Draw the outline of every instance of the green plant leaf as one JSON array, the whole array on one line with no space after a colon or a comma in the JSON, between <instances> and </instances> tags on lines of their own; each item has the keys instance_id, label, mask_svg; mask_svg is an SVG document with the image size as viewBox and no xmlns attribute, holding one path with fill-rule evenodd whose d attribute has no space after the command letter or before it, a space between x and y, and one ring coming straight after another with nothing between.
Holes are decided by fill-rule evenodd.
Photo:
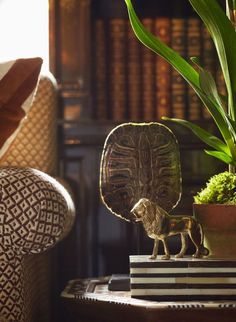
<instances>
[{"instance_id":1,"label":"green plant leaf","mask_svg":"<svg viewBox=\"0 0 236 322\"><path fill-rule=\"evenodd\" d=\"M224 104L224 106L227 106L227 96L220 93L219 94L219 95L221 99L221 100Z\"/></svg>"},{"instance_id":2,"label":"green plant leaf","mask_svg":"<svg viewBox=\"0 0 236 322\"><path fill-rule=\"evenodd\" d=\"M201 63L199 57L198 57L192 56L194 57L190 57L190 59L201 71L202 68Z\"/></svg>"},{"instance_id":3,"label":"green plant leaf","mask_svg":"<svg viewBox=\"0 0 236 322\"><path fill-rule=\"evenodd\" d=\"M172 49L165 44L159 39L146 30L137 16L132 5L131 0L125 0L127 7L131 24L134 31L138 39L146 46L161 56L173 66L185 79L193 88L202 101L209 111L212 116L224 139L229 149L233 159L236 160L236 151L234 142L236 142L236 137L235 132L232 127L225 113L219 104L214 100L203 92L200 86L199 74L188 62ZM207 0L211 2L216 0ZM206 2L203 0L199 1L202 2Z\"/></svg>"},{"instance_id":4,"label":"green plant leaf","mask_svg":"<svg viewBox=\"0 0 236 322\"><path fill-rule=\"evenodd\" d=\"M232 0L226 0L226 13L229 19L231 20L232 18L232 10L233 12L232 4Z\"/></svg>"},{"instance_id":5,"label":"green plant leaf","mask_svg":"<svg viewBox=\"0 0 236 322\"><path fill-rule=\"evenodd\" d=\"M235 22L235 15L234 11L236 10L236 0L226 0L226 13L231 22Z\"/></svg>"},{"instance_id":6,"label":"green plant leaf","mask_svg":"<svg viewBox=\"0 0 236 322\"><path fill-rule=\"evenodd\" d=\"M200 74L200 86L202 90L205 94L210 96L218 105L222 110L222 111L220 112L225 114L225 111L220 97L218 93L217 88L215 81L210 72L207 71L203 69L201 69Z\"/></svg>"},{"instance_id":7,"label":"green plant leaf","mask_svg":"<svg viewBox=\"0 0 236 322\"><path fill-rule=\"evenodd\" d=\"M235 120L236 92L236 61L235 57L236 49L236 34L234 28L232 24L223 11L219 5L216 0L189 0L192 6L201 18L209 31L211 35L215 45L218 55L220 62L226 85L228 93L230 115L234 121Z\"/></svg>"},{"instance_id":8,"label":"green plant leaf","mask_svg":"<svg viewBox=\"0 0 236 322\"><path fill-rule=\"evenodd\" d=\"M228 118L230 123L236 134L236 124L229 116Z\"/></svg>"},{"instance_id":9,"label":"green plant leaf","mask_svg":"<svg viewBox=\"0 0 236 322\"><path fill-rule=\"evenodd\" d=\"M233 159L236 160L236 147L235 149L236 135L234 129L229 120L228 116L222 110L215 101L212 101L210 97L209 97L204 93L196 89L196 91L206 107L212 116L212 117L221 133L231 153Z\"/></svg>"},{"instance_id":10,"label":"green plant leaf","mask_svg":"<svg viewBox=\"0 0 236 322\"><path fill-rule=\"evenodd\" d=\"M164 58L167 61L185 78L185 80L191 84L193 83L195 86L199 87L199 75L197 71L183 58L176 52L164 43L158 38L153 35L148 31L145 28L137 16L134 10L131 0L125 0L127 7L131 25L138 39L147 47Z\"/></svg>"},{"instance_id":11,"label":"green plant leaf","mask_svg":"<svg viewBox=\"0 0 236 322\"><path fill-rule=\"evenodd\" d=\"M215 136L203 129L199 126L195 124L185 120L179 119L174 118L162 117L163 120L166 120L175 122L184 126L192 131L196 136L200 138L203 142L219 151L220 151L230 156L231 157L229 149L227 145L221 140Z\"/></svg>"},{"instance_id":12,"label":"green plant leaf","mask_svg":"<svg viewBox=\"0 0 236 322\"><path fill-rule=\"evenodd\" d=\"M207 154L216 158L228 164L232 164L235 165L235 163L229 155L225 154L225 153L220 151L216 151L204 150Z\"/></svg>"}]
</instances>

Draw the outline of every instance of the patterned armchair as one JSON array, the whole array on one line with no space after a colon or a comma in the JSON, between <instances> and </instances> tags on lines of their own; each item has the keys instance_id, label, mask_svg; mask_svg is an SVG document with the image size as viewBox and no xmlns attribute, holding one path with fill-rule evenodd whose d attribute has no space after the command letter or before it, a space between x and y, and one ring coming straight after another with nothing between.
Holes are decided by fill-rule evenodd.
<instances>
[{"instance_id":1,"label":"patterned armchair","mask_svg":"<svg viewBox=\"0 0 236 322\"><path fill-rule=\"evenodd\" d=\"M36 96L26 120L6 154L0 162L0 292L0 322L8 321L27 322L45 322L50 321L50 281L52 262L50 249L67 234L72 225L74 217L74 206L70 195L62 185L51 177L56 175L57 146L56 119L57 106L56 101L56 86L55 81L51 75L41 76Z\"/></svg>"}]
</instances>

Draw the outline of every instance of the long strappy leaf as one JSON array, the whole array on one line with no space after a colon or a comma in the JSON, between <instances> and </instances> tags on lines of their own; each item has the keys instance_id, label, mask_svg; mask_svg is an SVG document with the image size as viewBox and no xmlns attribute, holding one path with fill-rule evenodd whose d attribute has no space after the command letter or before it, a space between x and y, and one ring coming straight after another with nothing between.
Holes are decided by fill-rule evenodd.
<instances>
[{"instance_id":1,"label":"long strappy leaf","mask_svg":"<svg viewBox=\"0 0 236 322\"><path fill-rule=\"evenodd\" d=\"M229 113L234 121L236 117L236 110L235 112L236 104L236 61L235 57L236 51L236 34L233 26L231 22L227 17L224 12L219 5L216 0L189 0L192 6L201 18L209 31L214 42L218 55L220 62L226 85L228 93L229 107Z\"/></svg>"},{"instance_id":2,"label":"long strappy leaf","mask_svg":"<svg viewBox=\"0 0 236 322\"><path fill-rule=\"evenodd\" d=\"M234 142L235 142L235 134L230 123L227 118L224 111L217 103L213 101L204 93L200 87L199 80L199 74L188 62L172 49L165 44L159 39L146 30L137 16L132 5L131 0L125 0L128 10L130 21L133 29L138 39L146 46L161 56L173 66L188 82L193 88L204 104L208 109L212 116L224 139L229 148L229 149L236 161L236 154Z\"/></svg>"}]
</instances>

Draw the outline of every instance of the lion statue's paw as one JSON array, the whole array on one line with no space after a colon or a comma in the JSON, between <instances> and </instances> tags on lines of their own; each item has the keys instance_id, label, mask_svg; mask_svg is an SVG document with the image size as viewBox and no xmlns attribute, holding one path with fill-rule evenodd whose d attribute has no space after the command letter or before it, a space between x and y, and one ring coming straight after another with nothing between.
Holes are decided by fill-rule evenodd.
<instances>
[{"instance_id":1,"label":"lion statue's paw","mask_svg":"<svg viewBox=\"0 0 236 322\"><path fill-rule=\"evenodd\" d=\"M162 256L161 259L164 260L169 260L170 259L170 255L168 254L166 254Z\"/></svg>"},{"instance_id":2,"label":"lion statue's paw","mask_svg":"<svg viewBox=\"0 0 236 322\"><path fill-rule=\"evenodd\" d=\"M156 259L157 255L152 255L148 257L150 258L148 259L152 259L152 260Z\"/></svg>"}]
</instances>

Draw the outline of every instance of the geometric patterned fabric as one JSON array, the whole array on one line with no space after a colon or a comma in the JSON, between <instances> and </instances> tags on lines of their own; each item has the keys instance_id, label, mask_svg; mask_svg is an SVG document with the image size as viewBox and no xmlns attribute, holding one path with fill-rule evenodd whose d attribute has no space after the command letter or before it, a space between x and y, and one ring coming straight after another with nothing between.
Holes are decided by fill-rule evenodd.
<instances>
[{"instance_id":1,"label":"geometric patterned fabric","mask_svg":"<svg viewBox=\"0 0 236 322\"><path fill-rule=\"evenodd\" d=\"M55 257L55 252L53 248L52 250L44 252L39 254L29 255L24 256L22 266L23 264L23 283L25 311L24 314L26 318L25 321L36 322L52 322L51 310L52 302L52 294L54 289L55 273L52 268L55 264L52 262Z\"/></svg>"},{"instance_id":2,"label":"geometric patterned fabric","mask_svg":"<svg viewBox=\"0 0 236 322\"><path fill-rule=\"evenodd\" d=\"M57 129L56 116L57 111L55 82L52 76L40 76L38 88L33 104L16 138L0 161L0 322L50 322L50 273L51 259L50 252L44 252L53 246L67 234L71 227L74 219L74 206L71 198L63 186L50 176L44 173L52 175L56 174Z\"/></svg>"},{"instance_id":3,"label":"geometric patterned fabric","mask_svg":"<svg viewBox=\"0 0 236 322\"><path fill-rule=\"evenodd\" d=\"M68 205L64 196L66 192L62 192L62 187L56 180L44 173L34 169L26 168L2 167L0 171L0 186L1 190L0 217L0 230L3 232L0 236L0 244L7 248L12 249L17 253L23 255L23 254L38 253L44 251L54 244L61 236L64 229L66 220L65 215L68 211Z\"/></svg>"},{"instance_id":4,"label":"geometric patterned fabric","mask_svg":"<svg viewBox=\"0 0 236 322\"><path fill-rule=\"evenodd\" d=\"M3 167L0 171L0 186L1 192L0 215L0 243L2 247L0 256L1 260L0 295L0 315L8 319L7 321L25 321L24 310L21 309L24 305L24 295L22 262L22 256L26 254L39 253L51 247L63 236L67 221L73 219L73 202L65 189L53 178L38 170L29 168Z\"/></svg>"},{"instance_id":5,"label":"geometric patterned fabric","mask_svg":"<svg viewBox=\"0 0 236 322\"><path fill-rule=\"evenodd\" d=\"M22 256L17 254L12 250L7 249L3 246L0 246L0 261L1 265L0 284L0 322L11 321L25 321L24 311L22 308L24 304L23 297L22 278L23 280L21 265L21 260Z\"/></svg>"}]
</instances>

